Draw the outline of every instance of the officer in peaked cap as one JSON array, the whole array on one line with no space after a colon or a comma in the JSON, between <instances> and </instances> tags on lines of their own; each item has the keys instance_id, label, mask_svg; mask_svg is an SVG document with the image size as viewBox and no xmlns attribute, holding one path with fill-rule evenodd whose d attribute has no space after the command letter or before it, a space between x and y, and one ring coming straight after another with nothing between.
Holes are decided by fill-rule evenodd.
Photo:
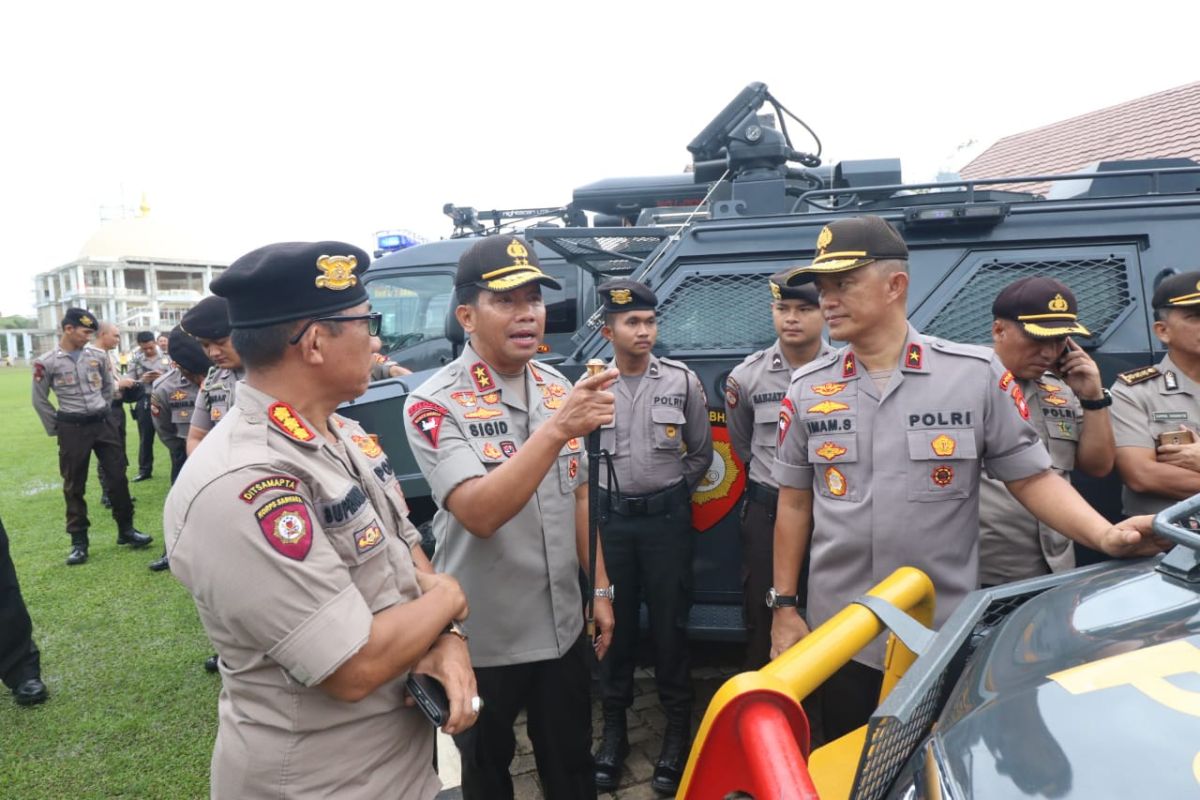
<instances>
[{"instance_id":1,"label":"officer in peaked cap","mask_svg":"<svg viewBox=\"0 0 1200 800\"><path fill-rule=\"evenodd\" d=\"M87 504L84 496L90 457L94 451L104 467L113 516L118 528L117 544L138 548L147 546L153 539L134 527L134 511L125 474L127 464L123 444L108 416L116 385L105 352L87 346L98 329L96 317L82 308L68 308L61 321L62 334L57 347L34 361L32 403L48 435L57 437L60 468L67 508L66 527L73 543L66 564L77 565L87 561L89 550ZM50 390L55 393L57 409L49 401Z\"/></svg>"},{"instance_id":2,"label":"officer in peaked cap","mask_svg":"<svg viewBox=\"0 0 1200 800\"><path fill-rule=\"evenodd\" d=\"M612 471L600 470L601 533L609 579L617 589L613 599L615 630L610 654L600 665L604 720L603 739L595 754L597 789L615 790L629 746L626 733L626 710L632 705L639 608L645 599L655 654L655 681L667 721L651 787L670 794L678 788L688 750L693 699L686 628L678 623L690 614L694 533L691 523L691 494L712 464L713 448L705 395L697 375L683 363L652 354L657 335L657 297L647 285L631 279L614 279L597 286L606 319L601 334L612 343L614 358L608 365L621 371L612 391L616 399L614 422L601 428L600 447L611 454Z\"/></svg>"},{"instance_id":3,"label":"officer in peaked cap","mask_svg":"<svg viewBox=\"0 0 1200 800\"><path fill-rule=\"evenodd\" d=\"M588 566L587 516L575 513L588 502L584 436L612 418L613 396L603 389L617 377L614 369L583 380L575 387L553 367L534 360L544 331L546 310L540 290L560 284L542 270L532 246L516 236L492 236L477 240L460 258L456 275L456 317L469 337L461 355L411 393L405 405L409 443L439 508L432 523L439 545L434 557L438 567L458 577L471 600L470 647L480 692L486 701L476 728L456 741L462 753L463 796L468 800L502 800L514 797L509 768L515 749L513 722L524 708L543 791L548 798L595 798L596 790L591 751L589 648L603 659L613 633L609 595L594 601L600 639L593 644L584 634L579 570ZM611 587L598 552L596 571L598 589L607 593Z\"/></svg>"},{"instance_id":4,"label":"officer in peaked cap","mask_svg":"<svg viewBox=\"0 0 1200 800\"><path fill-rule=\"evenodd\" d=\"M228 302L225 298L213 295L204 299L185 314L180 323L181 329L198 341L212 364L200 386L188 429L186 448L188 454L193 452L206 435L224 416L233 405L238 382L245 376L242 361L232 344Z\"/></svg>"},{"instance_id":5,"label":"officer in peaked cap","mask_svg":"<svg viewBox=\"0 0 1200 800\"><path fill-rule=\"evenodd\" d=\"M789 286L815 278L830 336L848 345L797 370L780 408L778 444L774 474L780 485L774 541L773 652L782 652L899 567L912 565L928 573L937 591L935 624L940 625L963 597L977 586L979 476L981 463L1041 520L1075 540L1117 556L1157 552L1162 543L1149 535L1149 517L1112 526L1055 473L1032 425L1022 389L989 349L923 336L905 319L909 281L906 245L896 230L882 218L865 216L832 221L818 234L816 258L788 276ZM882 636L830 679L813 698L829 740L863 725L878 702L883 656ZM805 554L811 553L806 619L797 614L797 581Z\"/></svg>"},{"instance_id":6,"label":"officer in peaked cap","mask_svg":"<svg viewBox=\"0 0 1200 800\"><path fill-rule=\"evenodd\" d=\"M1116 448L1116 465L1123 482L1122 499L1125 513L1155 513L1200 491L1200 421L1200 337L1196 333L1200 328L1200 271L1190 271L1163 279L1153 294L1151 302L1154 316L1153 331L1166 348L1166 355L1158 364L1122 372L1112 387L1112 414Z\"/></svg>"},{"instance_id":7,"label":"officer in peaked cap","mask_svg":"<svg viewBox=\"0 0 1200 800\"><path fill-rule=\"evenodd\" d=\"M780 406L794 370L833 351L822 337L824 326L815 285L811 283L795 286L787 286L788 270L771 276L767 281L772 319L778 339L769 347L752 354L732 370L726 381L724 401L730 443L749 471L741 517L744 588L744 613L749 629L745 669L754 671L769 662L772 611L764 601L773 583L772 564L774 525L779 486L771 473L775 457ZM805 564L797 594L806 595L807 569Z\"/></svg>"},{"instance_id":8,"label":"officer in peaked cap","mask_svg":"<svg viewBox=\"0 0 1200 800\"><path fill-rule=\"evenodd\" d=\"M399 796L430 800L440 787L432 766L434 732L419 710L405 705L404 681L409 672L431 674L445 686L451 708L445 731L457 734L471 725L480 707L462 630L455 621L467 615L466 596L452 577L434 574L420 547L420 534L408 520L400 486L376 438L334 410L366 389L381 315L371 312L361 277L369 262L365 251L344 243L327 241L268 245L236 260L211 288L227 301L232 340L246 371L233 408L190 457L168 496L164 516L171 570L193 594L205 631L218 650L224 684L212 768L213 797L368 798Z\"/></svg>"},{"instance_id":9,"label":"officer in peaked cap","mask_svg":"<svg viewBox=\"0 0 1200 800\"><path fill-rule=\"evenodd\" d=\"M1046 276L1029 276L1013 282L998 294L993 304L992 348L1023 393L1032 424L1050 456L1052 470L1069 482L1074 468L1101 478L1110 473L1116 455L1109 409L1113 399L1103 385L1098 365L1070 336L1091 336L1087 328L1079 321L1076 297L1067 285ZM983 474L980 489L980 584L990 586L1074 568L1075 564L1073 543L1026 511L1000 481Z\"/></svg>"}]
</instances>

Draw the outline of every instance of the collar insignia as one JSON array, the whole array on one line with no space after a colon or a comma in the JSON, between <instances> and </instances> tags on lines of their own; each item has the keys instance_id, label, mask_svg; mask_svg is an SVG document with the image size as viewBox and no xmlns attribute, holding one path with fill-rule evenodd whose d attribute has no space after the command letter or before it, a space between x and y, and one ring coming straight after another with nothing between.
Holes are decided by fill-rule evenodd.
<instances>
[{"instance_id":1,"label":"collar insignia","mask_svg":"<svg viewBox=\"0 0 1200 800\"><path fill-rule=\"evenodd\" d=\"M775 353L773 357L772 362L771 369L776 370L783 368L783 361L781 356L779 353Z\"/></svg>"},{"instance_id":2,"label":"collar insignia","mask_svg":"<svg viewBox=\"0 0 1200 800\"><path fill-rule=\"evenodd\" d=\"M921 345L915 342L910 344L908 348L905 362L907 367L913 369L923 369L923 349Z\"/></svg>"},{"instance_id":3,"label":"collar insignia","mask_svg":"<svg viewBox=\"0 0 1200 800\"><path fill-rule=\"evenodd\" d=\"M846 354L843 363L843 378L850 378L856 376L856 359L854 353L851 351Z\"/></svg>"},{"instance_id":4,"label":"collar insignia","mask_svg":"<svg viewBox=\"0 0 1200 800\"><path fill-rule=\"evenodd\" d=\"M539 384L543 383L544 379L540 372L531 364L529 364L529 371L535 382Z\"/></svg>"},{"instance_id":5,"label":"collar insignia","mask_svg":"<svg viewBox=\"0 0 1200 800\"><path fill-rule=\"evenodd\" d=\"M354 286L358 283L358 277L354 274L354 270L357 266L357 256L323 255L317 259L316 266L322 273L315 278L315 285L319 288L325 288L337 291L341 291Z\"/></svg>"},{"instance_id":6,"label":"collar insignia","mask_svg":"<svg viewBox=\"0 0 1200 800\"><path fill-rule=\"evenodd\" d=\"M1170 391L1176 391L1179 387L1177 377L1173 371L1166 371L1164 374L1164 384L1166 389Z\"/></svg>"},{"instance_id":7,"label":"collar insignia","mask_svg":"<svg viewBox=\"0 0 1200 800\"><path fill-rule=\"evenodd\" d=\"M290 405L282 402L274 402L268 409L268 418L278 429L291 438L303 442L309 442L316 438L315 433L304 424ZM213 418L216 419L217 409L213 408Z\"/></svg>"},{"instance_id":8,"label":"collar insignia","mask_svg":"<svg viewBox=\"0 0 1200 800\"><path fill-rule=\"evenodd\" d=\"M489 392L495 388L495 383L486 364L481 361L476 361L469 369L470 374L478 393L484 393Z\"/></svg>"}]
</instances>

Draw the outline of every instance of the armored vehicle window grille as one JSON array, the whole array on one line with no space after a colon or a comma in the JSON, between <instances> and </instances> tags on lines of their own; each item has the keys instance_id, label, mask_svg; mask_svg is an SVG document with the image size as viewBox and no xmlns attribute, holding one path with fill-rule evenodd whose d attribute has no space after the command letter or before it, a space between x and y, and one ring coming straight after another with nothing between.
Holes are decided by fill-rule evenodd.
<instances>
[{"instance_id":1,"label":"armored vehicle window grille","mask_svg":"<svg viewBox=\"0 0 1200 800\"><path fill-rule=\"evenodd\" d=\"M901 769L929 732L943 705L948 687L953 685L949 669L937 676L907 720L895 716L873 717L869 725L860 768L851 796L859 800L877 800L884 798ZM957 670L952 679L957 680Z\"/></svg>"},{"instance_id":2,"label":"armored vehicle window grille","mask_svg":"<svg viewBox=\"0 0 1200 800\"><path fill-rule=\"evenodd\" d=\"M651 254L667 234L665 230L645 234L593 235L577 229L532 228L525 231L528 237L552 249L568 261L592 272L604 275L623 275L631 273L641 262Z\"/></svg>"},{"instance_id":3,"label":"armored vehicle window grille","mask_svg":"<svg viewBox=\"0 0 1200 800\"><path fill-rule=\"evenodd\" d=\"M765 290L768 273L715 275L707 274L689 276L660 304L658 345L667 352L724 350L729 349L757 350L770 344L775 337L771 316L768 312L769 296Z\"/></svg>"},{"instance_id":4,"label":"armored vehicle window grille","mask_svg":"<svg viewBox=\"0 0 1200 800\"><path fill-rule=\"evenodd\" d=\"M1022 277L1041 275L1057 279L1072 289L1079 304L1079 319L1096 335L1106 330L1132 301L1127 276L1126 260L1120 256L1109 255L1093 258L1006 261L994 259L982 264L924 328L926 334L957 342L991 344L992 303L1001 289Z\"/></svg>"}]
</instances>

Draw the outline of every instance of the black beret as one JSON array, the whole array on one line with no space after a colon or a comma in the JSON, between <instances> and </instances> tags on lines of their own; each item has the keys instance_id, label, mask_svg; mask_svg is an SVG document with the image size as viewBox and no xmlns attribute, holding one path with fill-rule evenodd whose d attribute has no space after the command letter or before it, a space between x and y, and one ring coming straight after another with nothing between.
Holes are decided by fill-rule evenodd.
<instances>
[{"instance_id":1,"label":"black beret","mask_svg":"<svg viewBox=\"0 0 1200 800\"><path fill-rule=\"evenodd\" d=\"M655 293L643 283L630 279L621 278L610 280L599 285L597 289L605 311L611 313L644 310L654 310L658 303Z\"/></svg>"},{"instance_id":2,"label":"black beret","mask_svg":"<svg viewBox=\"0 0 1200 800\"><path fill-rule=\"evenodd\" d=\"M1064 284L1046 276L1029 276L1018 280L1003 289L995 298L992 309L994 317L1018 322L1027 334L1037 338L1053 338L1072 334L1090 336L1089 330L1078 322L1078 306L1074 293Z\"/></svg>"},{"instance_id":3,"label":"black beret","mask_svg":"<svg viewBox=\"0 0 1200 800\"><path fill-rule=\"evenodd\" d=\"M98 322L95 316L87 310L75 307L70 307L65 311L62 321L62 326L70 325L76 327L80 327L96 331L98 330Z\"/></svg>"},{"instance_id":4,"label":"black beret","mask_svg":"<svg viewBox=\"0 0 1200 800\"><path fill-rule=\"evenodd\" d=\"M155 336L153 332L149 331L141 331L136 334L136 341L140 344L155 341Z\"/></svg>"},{"instance_id":5,"label":"black beret","mask_svg":"<svg viewBox=\"0 0 1200 800\"><path fill-rule=\"evenodd\" d=\"M899 233L889 222L878 216L865 215L837 220L828 224L821 230L817 240L817 254L811 264L801 266L789 271L788 282L793 285L812 281L816 274L838 273L859 268L878 260L907 260L909 256L908 248Z\"/></svg>"},{"instance_id":6,"label":"black beret","mask_svg":"<svg viewBox=\"0 0 1200 800\"><path fill-rule=\"evenodd\" d=\"M540 263L535 250L521 238L510 236L488 236L479 240L460 256L455 279L455 287L472 286L494 292L506 292L532 282L536 282L555 289L563 288L558 281L540 269Z\"/></svg>"},{"instance_id":7,"label":"black beret","mask_svg":"<svg viewBox=\"0 0 1200 800\"><path fill-rule=\"evenodd\" d=\"M299 319L322 317L367 302L369 298L361 277L369 267L370 259L365 251L344 242L323 241L319 242L290 242L267 245L244 255L232 263L210 286L214 294L227 299L229 321L232 328L256 328Z\"/></svg>"},{"instance_id":8,"label":"black beret","mask_svg":"<svg viewBox=\"0 0 1200 800\"><path fill-rule=\"evenodd\" d=\"M793 270L785 270L771 276L768 280L772 297L775 300L789 299L805 301L815 306L819 306L819 293L814 283L806 283L794 286L787 286L787 280Z\"/></svg>"},{"instance_id":9,"label":"black beret","mask_svg":"<svg viewBox=\"0 0 1200 800\"><path fill-rule=\"evenodd\" d=\"M1156 289L1152 297L1152 308L1156 309L1176 307L1194 306L1200 304L1200 272L1194 271L1172 276L1163 280Z\"/></svg>"},{"instance_id":10,"label":"black beret","mask_svg":"<svg viewBox=\"0 0 1200 800\"><path fill-rule=\"evenodd\" d=\"M169 357L184 370L196 374L205 375L212 364L199 342L180 327L176 326L168 335Z\"/></svg>"},{"instance_id":11,"label":"black beret","mask_svg":"<svg viewBox=\"0 0 1200 800\"><path fill-rule=\"evenodd\" d=\"M180 326L185 332L195 337L211 340L220 340L230 336L231 328L228 315L228 303L223 297L209 296L187 311L181 319Z\"/></svg>"}]
</instances>

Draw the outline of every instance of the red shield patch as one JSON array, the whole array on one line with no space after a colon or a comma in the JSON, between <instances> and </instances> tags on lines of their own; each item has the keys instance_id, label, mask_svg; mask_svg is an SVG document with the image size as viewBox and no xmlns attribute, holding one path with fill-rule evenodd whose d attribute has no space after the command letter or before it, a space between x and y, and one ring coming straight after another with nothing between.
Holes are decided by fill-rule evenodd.
<instances>
[{"instance_id":1,"label":"red shield patch","mask_svg":"<svg viewBox=\"0 0 1200 800\"><path fill-rule=\"evenodd\" d=\"M500 449L504 455L511 458L517 450L517 446L514 441L508 440L500 441Z\"/></svg>"},{"instance_id":2,"label":"red shield patch","mask_svg":"<svg viewBox=\"0 0 1200 800\"><path fill-rule=\"evenodd\" d=\"M1014 384L1012 388L1011 396L1016 407L1023 419L1029 420L1029 411L1022 391L1019 385Z\"/></svg>"},{"instance_id":3,"label":"red shield patch","mask_svg":"<svg viewBox=\"0 0 1200 800\"><path fill-rule=\"evenodd\" d=\"M413 404L408 410L411 424L427 439L435 449L438 445L438 437L441 425L448 409L427 400Z\"/></svg>"},{"instance_id":4,"label":"red shield patch","mask_svg":"<svg viewBox=\"0 0 1200 800\"><path fill-rule=\"evenodd\" d=\"M739 400L739 385L736 380L730 377L726 379L725 390L725 399L727 408L732 409L737 407Z\"/></svg>"},{"instance_id":5,"label":"red shield patch","mask_svg":"<svg viewBox=\"0 0 1200 800\"><path fill-rule=\"evenodd\" d=\"M578 472L578 458L573 457L569 460L568 467L568 475L570 479L574 479Z\"/></svg>"},{"instance_id":6,"label":"red shield patch","mask_svg":"<svg viewBox=\"0 0 1200 800\"><path fill-rule=\"evenodd\" d=\"M713 462L697 486L692 496L692 524L697 531L704 532L714 527L728 514L735 509L745 487L746 473L744 465L733 450L726 425L717 421L714 414L710 412L710 421L713 437Z\"/></svg>"},{"instance_id":7,"label":"red shield patch","mask_svg":"<svg viewBox=\"0 0 1200 800\"><path fill-rule=\"evenodd\" d=\"M779 427L777 445L782 444L792 421L795 411L790 399L785 397L781 403L780 413L778 427Z\"/></svg>"},{"instance_id":8,"label":"red shield patch","mask_svg":"<svg viewBox=\"0 0 1200 800\"><path fill-rule=\"evenodd\" d=\"M44 378L45 374L45 365L39 362L34 362L34 378L37 382L41 382Z\"/></svg>"},{"instance_id":9,"label":"red shield patch","mask_svg":"<svg viewBox=\"0 0 1200 800\"><path fill-rule=\"evenodd\" d=\"M311 550L313 526L307 506L299 495L289 494L272 499L254 512L267 542L279 553L294 560L303 561Z\"/></svg>"}]
</instances>

